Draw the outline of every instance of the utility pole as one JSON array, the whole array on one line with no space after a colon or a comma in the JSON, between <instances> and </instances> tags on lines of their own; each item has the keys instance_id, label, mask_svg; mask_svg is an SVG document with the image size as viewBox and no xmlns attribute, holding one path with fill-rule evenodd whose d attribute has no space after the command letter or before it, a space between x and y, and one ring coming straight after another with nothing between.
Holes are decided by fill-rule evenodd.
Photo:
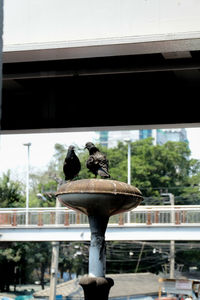
<instances>
[{"instance_id":1,"label":"utility pole","mask_svg":"<svg viewBox=\"0 0 200 300\"><path fill-rule=\"evenodd\" d=\"M175 242L176 241L172 240L170 242L170 279L174 279L175 273L174 275L175 265Z\"/></svg>"},{"instance_id":2,"label":"utility pole","mask_svg":"<svg viewBox=\"0 0 200 300\"><path fill-rule=\"evenodd\" d=\"M57 280L58 266L59 248L59 242L52 242L52 256L51 263L50 286L50 291L49 300L55 300L56 298L56 290Z\"/></svg>"},{"instance_id":3,"label":"utility pole","mask_svg":"<svg viewBox=\"0 0 200 300\"><path fill-rule=\"evenodd\" d=\"M137 263L135 270L135 273L137 273L138 269L141 259L145 244L145 242L142 242L142 246L140 252Z\"/></svg>"},{"instance_id":4,"label":"utility pole","mask_svg":"<svg viewBox=\"0 0 200 300\"><path fill-rule=\"evenodd\" d=\"M51 264L50 281L50 291L49 300L55 300L56 298L56 289L57 281L58 267L59 249L59 242L52 241L52 255ZM56 211L56 216L55 223L58 224L59 224L59 212ZM57 197L56 200L56 209L61 207L61 204Z\"/></svg>"}]
</instances>

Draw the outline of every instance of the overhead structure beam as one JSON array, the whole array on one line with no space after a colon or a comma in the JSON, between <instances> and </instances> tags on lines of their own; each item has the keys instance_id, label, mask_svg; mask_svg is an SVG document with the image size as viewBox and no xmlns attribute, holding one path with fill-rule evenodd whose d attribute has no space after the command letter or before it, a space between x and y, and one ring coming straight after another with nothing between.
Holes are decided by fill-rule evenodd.
<instances>
[{"instance_id":1,"label":"overhead structure beam","mask_svg":"<svg viewBox=\"0 0 200 300\"><path fill-rule=\"evenodd\" d=\"M23 73L9 74L5 74L3 78L4 81L9 80L31 79L42 78L56 78L79 76L87 76L108 75L125 74L138 73L161 72L177 71L194 70L200 70L200 62L189 62L179 63L172 63L155 65L151 65L136 67L132 66L126 67L105 68L92 69L88 69L70 70L66 70L60 71L62 70L40 71Z\"/></svg>"}]
</instances>

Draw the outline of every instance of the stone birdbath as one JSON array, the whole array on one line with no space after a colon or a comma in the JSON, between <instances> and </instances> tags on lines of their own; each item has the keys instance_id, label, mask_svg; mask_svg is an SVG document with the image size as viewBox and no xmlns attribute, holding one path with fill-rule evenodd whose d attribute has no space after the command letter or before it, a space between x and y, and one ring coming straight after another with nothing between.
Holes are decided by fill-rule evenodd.
<instances>
[{"instance_id":1,"label":"stone birdbath","mask_svg":"<svg viewBox=\"0 0 200 300\"><path fill-rule=\"evenodd\" d=\"M114 283L112 279L105 277L106 269L106 256L105 233L110 216L124 212L125 212L138 206L143 199L141 193L137 188L125 183L114 180L96 179L81 179L83 180L71 181L66 183L61 186L57 192L57 196L63 205L87 215L89 219L91 234L91 240L89 254L89 272L88 276L84 276L80 281L80 285L83 287L85 298L85 300L107 300L110 288Z\"/></svg>"}]
</instances>

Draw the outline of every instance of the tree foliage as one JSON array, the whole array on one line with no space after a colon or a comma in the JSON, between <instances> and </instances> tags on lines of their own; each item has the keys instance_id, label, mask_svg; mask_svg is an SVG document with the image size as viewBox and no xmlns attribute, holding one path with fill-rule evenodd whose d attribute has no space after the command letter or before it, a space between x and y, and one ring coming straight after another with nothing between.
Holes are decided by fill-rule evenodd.
<instances>
[{"instance_id":1,"label":"tree foliage","mask_svg":"<svg viewBox=\"0 0 200 300\"><path fill-rule=\"evenodd\" d=\"M166 192L174 194L178 204L187 204L192 202L199 203L200 197L199 189L200 169L200 161L190 158L190 150L187 143L183 142L168 142L163 145L154 145L152 137L146 139L137 141L131 143L131 184L139 188L145 198L155 197L159 198L161 193ZM35 189L34 193L42 193L55 190L57 185L54 178L56 177L64 179L63 169L62 171L63 164L67 151L67 147L56 143L54 156L47 170L42 174L34 174L35 185ZM116 148L108 148L97 145L103 153L105 153L109 161L109 172L112 179L127 182L127 144L119 142ZM81 162L81 171L76 179L92 178L95 176L86 169L86 161L88 157L88 151L77 148L76 152ZM43 206L55 206L55 199L51 199L45 203L41 204Z\"/></svg>"},{"instance_id":2,"label":"tree foliage","mask_svg":"<svg viewBox=\"0 0 200 300\"><path fill-rule=\"evenodd\" d=\"M25 202L25 198L23 192L23 188L22 183L11 180L11 171L8 171L5 175L4 173L1 179L0 177L0 207L4 208L9 207L20 207L24 206Z\"/></svg>"}]
</instances>

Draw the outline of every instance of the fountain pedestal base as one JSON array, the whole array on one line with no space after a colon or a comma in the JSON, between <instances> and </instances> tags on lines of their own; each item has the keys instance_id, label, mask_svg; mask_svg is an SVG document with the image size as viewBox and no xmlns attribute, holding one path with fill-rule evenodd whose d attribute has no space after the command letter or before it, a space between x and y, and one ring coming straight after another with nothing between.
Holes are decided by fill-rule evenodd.
<instances>
[{"instance_id":1,"label":"fountain pedestal base","mask_svg":"<svg viewBox=\"0 0 200 300\"><path fill-rule=\"evenodd\" d=\"M94 277L86 276L82 278L81 278L79 283L82 287L84 291L84 294L85 300L108 300L108 297L110 289L114 284L114 281L110 278L98 277Z\"/></svg>"}]
</instances>

